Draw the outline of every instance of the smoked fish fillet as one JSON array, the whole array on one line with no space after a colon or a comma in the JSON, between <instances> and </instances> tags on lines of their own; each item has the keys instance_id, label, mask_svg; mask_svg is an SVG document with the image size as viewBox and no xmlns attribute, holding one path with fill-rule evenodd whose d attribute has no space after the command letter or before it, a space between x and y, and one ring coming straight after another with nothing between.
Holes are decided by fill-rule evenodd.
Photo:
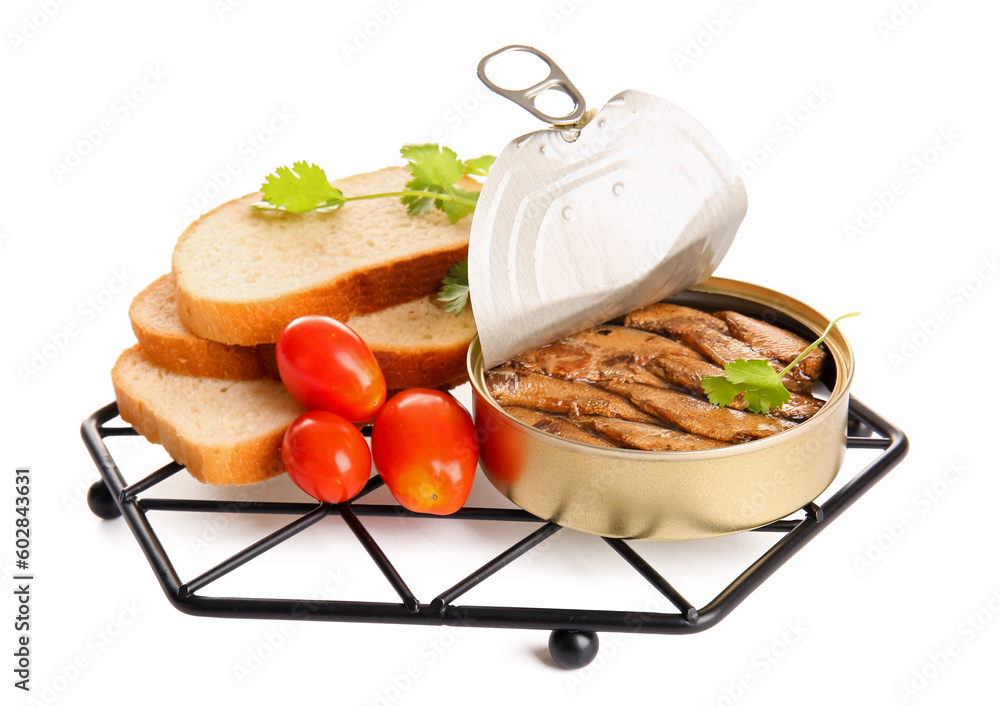
<instances>
[{"instance_id":1,"label":"smoked fish fillet","mask_svg":"<svg viewBox=\"0 0 1000 706\"><path fill-rule=\"evenodd\" d=\"M598 433L620 445L629 448L656 451L686 451L719 448L730 445L725 442L714 440L659 426L619 419L585 415L573 418L573 423Z\"/></svg>"},{"instance_id":2,"label":"smoked fish fillet","mask_svg":"<svg viewBox=\"0 0 1000 706\"><path fill-rule=\"evenodd\" d=\"M605 382L601 386L628 399L639 408L680 429L696 435L731 443L740 443L773 435L781 431L795 428L796 424L788 420L726 408L720 408L706 401L678 391L622 382Z\"/></svg>"},{"instance_id":3,"label":"smoked fish fillet","mask_svg":"<svg viewBox=\"0 0 1000 706\"><path fill-rule=\"evenodd\" d=\"M594 434L562 418L536 410L517 406L503 407L507 413L537 429L568 439L603 447L616 447L617 445L600 436ZM604 417L595 417L602 420Z\"/></svg>"},{"instance_id":4,"label":"smoked fish fillet","mask_svg":"<svg viewBox=\"0 0 1000 706\"><path fill-rule=\"evenodd\" d=\"M638 364L643 365L650 357L667 354L698 358L702 357L686 345L657 334L623 326L606 325L591 328L568 336L561 340L566 343L582 343L607 352L610 356L631 355Z\"/></svg>"},{"instance_id":5,"label":"smoked fish fillet","mask_svg":"<svg viewBox=\"0 0 1000 706\"><path fill-rule=\"evenodd\" d=\"M648 331L680 337L697 328L708 328L716 330L722 333L728 333L729 329L725 322L718 318L699 310L679 305L660 302L638 309L626 314L624 322L627 327L632 327Z\"/></svg>"},{"instance_id":6,"label":"smoked fish fillet","mask_svg":"<svg viewBox=\"0 0 1000 706\"><path fill-rule=\"evenodd\" d=\"M635 362L630 353L612 354L606 350L580 342L559 341L519 355L509 363L511 367L568 380L580 380L591 382L618 380L665 387L666 383L644 367ZM671 356L684 360L695 360L682 356Z\"/></svg>"},{"instance_id":7,"label":"smoked fish fillet","mask_svg":"<svg viewBox=\"0 0 1000 706\"><path fill-rule=\"evenodd\" d=\"M661 356L651 360L647 365L648 369L664 381L680 388L699 395L704 395L702 381L703 377L720 376L726 374L723 369L711 363L678 356ZM823 401L810 395L803 395L789 391L790 399L783 405L773 410L774 415L800 422L813 416L823 407ZM743 402L741 398L737 398L729 406L735 409L743 410ZM641 382L641 380L623 380L625 382Z\"/></svg>"},{"instance_id":8,"label":"smoked fish fillet","mask_svg":"<svg viewBox=\"0 0 1000 706\"><path fill-rule=\"evenodd\" d=\"M731 311L720 311L714 315L727 323L731 335L748 344L760 353L788 365L809 346L810 342L788 331L760 320ZM804 378L815 381L819 379L827 353L820 347L816 347L788 374L793 374L800 369Z\"/></svg>"},{"instance_id":9,"label":"smoked fish fillet","mask_svg":"<svg viewBox=\"0 0 1000 706\"><path fill-rule=\"evenodd\" d=\"M568 381L529 372L506 368L492 370L486 374L486 388L500 405L526 407L548 412L576 415L586 414L621 418L656 424L656 419L616 394L584 382Z\"/></svg>"},{"instance_id":10,"label":"smoked fish fillet","mask_svg":"<svg viewBox=\"0 0 1000 706\"><path fill-rule=\"evenodd\" d=\"M741 359L747 360L760 359L767 360L772 367L779 371L783 370L784 366L740 340L712 329L696 329L683 336L684 343L719 366ZM812 382L792 370L782 380L783 385L790 391L802 394L810 394Z\"/></svg>"}]
</instances>

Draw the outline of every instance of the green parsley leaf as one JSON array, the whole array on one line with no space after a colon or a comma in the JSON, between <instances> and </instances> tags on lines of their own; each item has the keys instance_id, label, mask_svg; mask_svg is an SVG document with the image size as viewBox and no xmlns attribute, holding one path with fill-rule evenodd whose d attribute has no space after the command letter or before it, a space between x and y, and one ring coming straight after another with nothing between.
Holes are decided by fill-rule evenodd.
<instances>
[{"instance_id":1,"label":"green parsley leaf","mask_svg":"<svg viewBox=\"0 0 1000 706\"><path fill-rule=\"evenodd\" d=\"M268 175L261 188L265 202L276 208L283 208L292 213L300 213L324 207L338 207L345 202L343 193L331 185L323 170L315 164L300 161L293 164L293 168L279 167L274 174Z\"/></svg>"},{"instance_id":2,"label":"green parsley leaf","mask_svg":"<svg viewBox=\"0 0 1000 706\"><path fill-rule=\"evenodd\" d=\"M457 186L452 188L451 195L466 199L463 201L455 201L435 200L435 206L444 212L448 218L450 223L454 224L469 214L473 213L478 197L478 192L470 191Z\"/></svg>"},{"instance_id":3,"label":"green parsley leaf","mask_svg":"<svg viewBox=\"0 0 1000 706\"><path fill-rule=\"evenodd\" d=\"M707 376L702 379L702 387L711 403L720 406L729 406L737 396L742 395L745 411L768 414L788 401L790 395L780 380L825 339L841 319L860 315L853 313L839 317L831 322L822 335L781 371L776 371L766 360L738 360L728 363L724 369L726 374L722 376Z\"/></svg>"},{"instance_id":4,"label":"green parsley leaf","mask_svg":"<svg viewBox=\"0 0 1000 706\"><path fill-rule=\"evenodd\" d=\"M718 406L722 407L730 405L743 391L741 387L734 384L725 376L707 376L702 379L702 388L707 395L709 402Z\"/></svg>"},{"instance_id":5,"label":"green parsley leaf","mask_svg":"<svg viewBox=\"0 0 1000 706\"><path fill-rule=\"evenodd\" d=\"M714 376L703 379L702 384L703 389L713 388L719 398L719 389L723 390L726 397L725 405L730 404L737 395L742 395L745 409L766 414L788 401L790 395L781 381L781 374L777 371L765 360L741 360L728 363L725 367L726 376ZM709 401L718 404L709 394Z\"/></svg>"},{"instance_id":6,"label":"green parsley leaf","mask_svg":"<svg viewBox=\"0 0 1000 706\"><path fill-rule=\"evenodd\" d=\"M337 208L349 201L391 197L399 197L410 215L418 216L429 213L433 206L444 212L453 224L474 211L479 193L455 185L466 174L486 176L495 159L491 155L485 155L463 163L452 149L434 144L403 145L400 152L408 161L407 167L413 177L402 192L347 196L330 185L323 170L304 161L295 163L292 169L280 166L274 175L269 175L262 186L263 202L253 206L259 209L283 209L296 214L317 209Z\"/></svg>"},{"instance_id":7,"label":"green parsley leaf","mask_svg":"<svg viewBox=\"0 0 1000 706\"><path fill-rule=\"evenodd\" d=\"M485 155L471 160L464 161L464 170L465 174L477 176L484 176L488 175L489 171L496 159L493 155Z\"/></svg>"},{"instance_id":8,"label":"green parsley leaf","mask_svg":"<svg viewBox=\"0 0 1000 706\"><path fill-rule=\"evenodd\" d=\"M464 260L455 264L449 271L449 275L442 280L442 286L438 295L438 300L445 303L445 310L453 313L457 316L467 304L469 296L468 261Z\"/></svg>"},{"instance_id":9,"label":"green parsley leaf","mask_svg":"<svg viewBox=\"0 0 1000 706\"><path fill-rule=\"evenodd\" d=\"M418 179L413 179L405 185L406 190L410 192L420 192L420 194L412 193L401 197L401 202L407 206L407 210L410 215L417 216L422 216L431 211L435 204L434 194L443 193L443 188L428 184Z\"/></svg>"},{"instance_id":10,"label":"green parsley leaf","mask_svg":"<svg viewBox=\"0 0 1000 706\"><path fill-rule=\"evenodd\" d=\"M430 186L438 186L448 191L466 172L463 164L454 151L447 147L442 147L436 144L409 144L402 147L400 151L401 155L410 162L407 167L415 180Z\"/></svg>"}]
</instances>

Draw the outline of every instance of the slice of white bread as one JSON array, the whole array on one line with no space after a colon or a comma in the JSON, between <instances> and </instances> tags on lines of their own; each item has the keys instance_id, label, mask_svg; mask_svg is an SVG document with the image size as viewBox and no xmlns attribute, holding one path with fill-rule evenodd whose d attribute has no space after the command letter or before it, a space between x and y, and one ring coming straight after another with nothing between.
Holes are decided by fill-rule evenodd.
<instances>
[{"instance_id":1,"label":"slice of white bread","mask_svg":"<svg viewBox=\"0 0 1000 706\"><path fill-rule=\"evenodd\" d=\"M185 328L177 314L174 285L168 274L156 280L137 295L130 306L129 315L134 333L143 351L156 365L184 375L233 380L253 380L267 377L278 380L274 345L238 346L220 343L196 336Z\"/></svg>"},{"instance_id":2,"label":"slice of white bread","mask_svg":"<svg viewBox=\"0 0 1000 706\"><path fill-rule=\"evenodd\" d=\"M175 248L172 262L179 316L185 327L198 336L227 344L250 345L275 342L286 324L300 315L323 314L345 321L355 315L379 311L436 292L453 263L467 257L471 217L452 225L439 210L417 217L409 215L398 198L382 198L351 202L334 211L297 214L251 208L262 198L259 192L229 202L200 217L183 232ZM406 168L393 167L332 182L348 196L401 191L411 176ZM478 191L480 184L466 177L461 186Z\"/></svg>"},{"instance_id":3,"label":"slice of white bread","mask_svg":"<svg viewBox=\"0 0 1000 706\"><path fill-rule=\"evenodd\" d=\"M467 306L457 315L446 311L434 294L400 304L375 313L351 317L346 322L370 347L381 368L389 390L398 390L416 387L433 388L444 387L449 389L467 380L466 359L468 348L477 332L471 308Z\"/></svg>"},{"instance_id":4,"label":"slice of white bread","mask_svg":"<svg viewBox=\"0 0 1000 706\"><path fill-rule=\"evenodd\" d=\"M345 322L367 342L380 365L390 390L418 387L452 387L465 381L467 349L476 332L473 316L469 306L457 316L446 311L433 295L406 302L375 313L352 317ZM187 375L238 380L251 380L265 377L278 378L273 343L254 346L234 346L204 339L187 330L177 315L174 286L168 274L152 283L135 298L129 311L133 329L144 352L154 363L169 370Z\"/></svg>"},{"instance_id":5,"label":"slice of white bread","mask_svg":"<svg viewBox=\"0 0 1000 706\"><path fill-rule=\"evenodd\" d=\"M284 431L305 409L289 395L280 382L270 379L239 381L187 376L154 365L137 345L123 352L112 369L112 379L121 418L151 442L161 444L173 459L184 465L197 480L214 485L241 485L254 483L284 472L280 451Z\"/></svg>"}]
</instances>

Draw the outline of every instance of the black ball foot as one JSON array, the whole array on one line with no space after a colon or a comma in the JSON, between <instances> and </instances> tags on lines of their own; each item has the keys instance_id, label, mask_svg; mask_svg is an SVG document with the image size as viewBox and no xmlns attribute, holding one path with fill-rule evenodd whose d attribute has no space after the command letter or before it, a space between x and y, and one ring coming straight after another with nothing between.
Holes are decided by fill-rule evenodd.
<instances>
[{"instance_id":1,"label":"black ball foot","mask_svg":"<svg viewBox=\"0 0 1000 706\"><path fill-rule=\"evenodd\" d=\"M103 480L99 480L92 484L87 493L87 503L92 512L97 516L103 519L109 520L119 517L121 513L115 501Z\"/></svg>"},{"instance_id":2,"label":"black ball foot","mask_svg":"<svg viewBox=\"0 0 1000 706\"><path fill-rule=\"evenodd\" d=\"M567 669L578 669L584 667L592 662L598 654L599 642L597 632L577 630L565 630L557 629L552 632L548 641L549 651L553 659L558 665Z\"/></svg>"}]
</instances>

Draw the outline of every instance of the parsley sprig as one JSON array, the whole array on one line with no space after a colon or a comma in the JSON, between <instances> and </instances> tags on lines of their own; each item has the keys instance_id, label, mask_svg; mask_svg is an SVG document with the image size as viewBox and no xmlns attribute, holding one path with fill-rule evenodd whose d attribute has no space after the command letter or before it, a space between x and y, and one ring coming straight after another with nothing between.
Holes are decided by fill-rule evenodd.
<instances>
[{"instance_id":1,"label":"parsley sprig","mask_svg":"<svg viewBox=\"0 0 1000 706\"><path fill-rule=\"evenodd\" d=\"M722 407L730 405L736 397L742 395L745 409L751 412L769 414L771 410L779 407L789 400L790 395L780 380L814 349L823 342L839 321L851 317L858 316L860 312L842 315L831 322L822 335L781 371L776 371L767 360L745 360L741 359L728 363L724 369L726 374L722 376L710 376L702 378L702 387L711 403Z\"/></svg>"},{"instance_id":2,"label":"parsley sprig","mask_svg":"<svg viewBox=\"0 0 1000 706\"><path fill-rule=\"evenodd\" d=\"M487 155L462 162L452 149L434 144L403 145L400 151L413 178L407 182L403 191L355 196L347 196L340 190L331 185L323 169L316 165L301 161L276 169L274 174L268 175L261 187L263 202L254 206L259 209L287 211L293 213L334 210L351 201L395 197L400 198L411 215L419 216L428 213L433 207L445 213L452 224L473 212L479 193L456 185L466 175L485 176L496 158Z\"/></svg>"},{"instance_id":3,"label":"parsley sprig","mask_svg":"<svg viewBox=\"0 0 1000 706\"><path fill-rule=\"evenodd\" d=\"M464 176L487 176L495 160L494 156L486 155L462 162L451 148L430 144L404 144L400 152L412 177L403 191L346 197L343 192L331 185L323 169L305 161L294 162L291 168L283 166L267 177L261 187L263 201L253 207L264 210L282 210L292 213L335 210L350 201L398 197L412 216L421 216L435 208L443 212L452 225L474 211L480 193L457 186ZM469 301L468 261L464 260L455 264L444 279L438 297L448 311L458 315Z\"/></svg>"},{"instance_id":4,"label":"parsley sprig","mask_svg":"<svg viewBox=\"0 0 1000 706\"><path fill-rule=\"evenodd\" d=\"M466 307L469 297L468 261L464 260L457 263L450 269L449 274L442 281L442 285L437 298L445 304L444 309L457 315Z\"/></svg>"}]
</instances>

